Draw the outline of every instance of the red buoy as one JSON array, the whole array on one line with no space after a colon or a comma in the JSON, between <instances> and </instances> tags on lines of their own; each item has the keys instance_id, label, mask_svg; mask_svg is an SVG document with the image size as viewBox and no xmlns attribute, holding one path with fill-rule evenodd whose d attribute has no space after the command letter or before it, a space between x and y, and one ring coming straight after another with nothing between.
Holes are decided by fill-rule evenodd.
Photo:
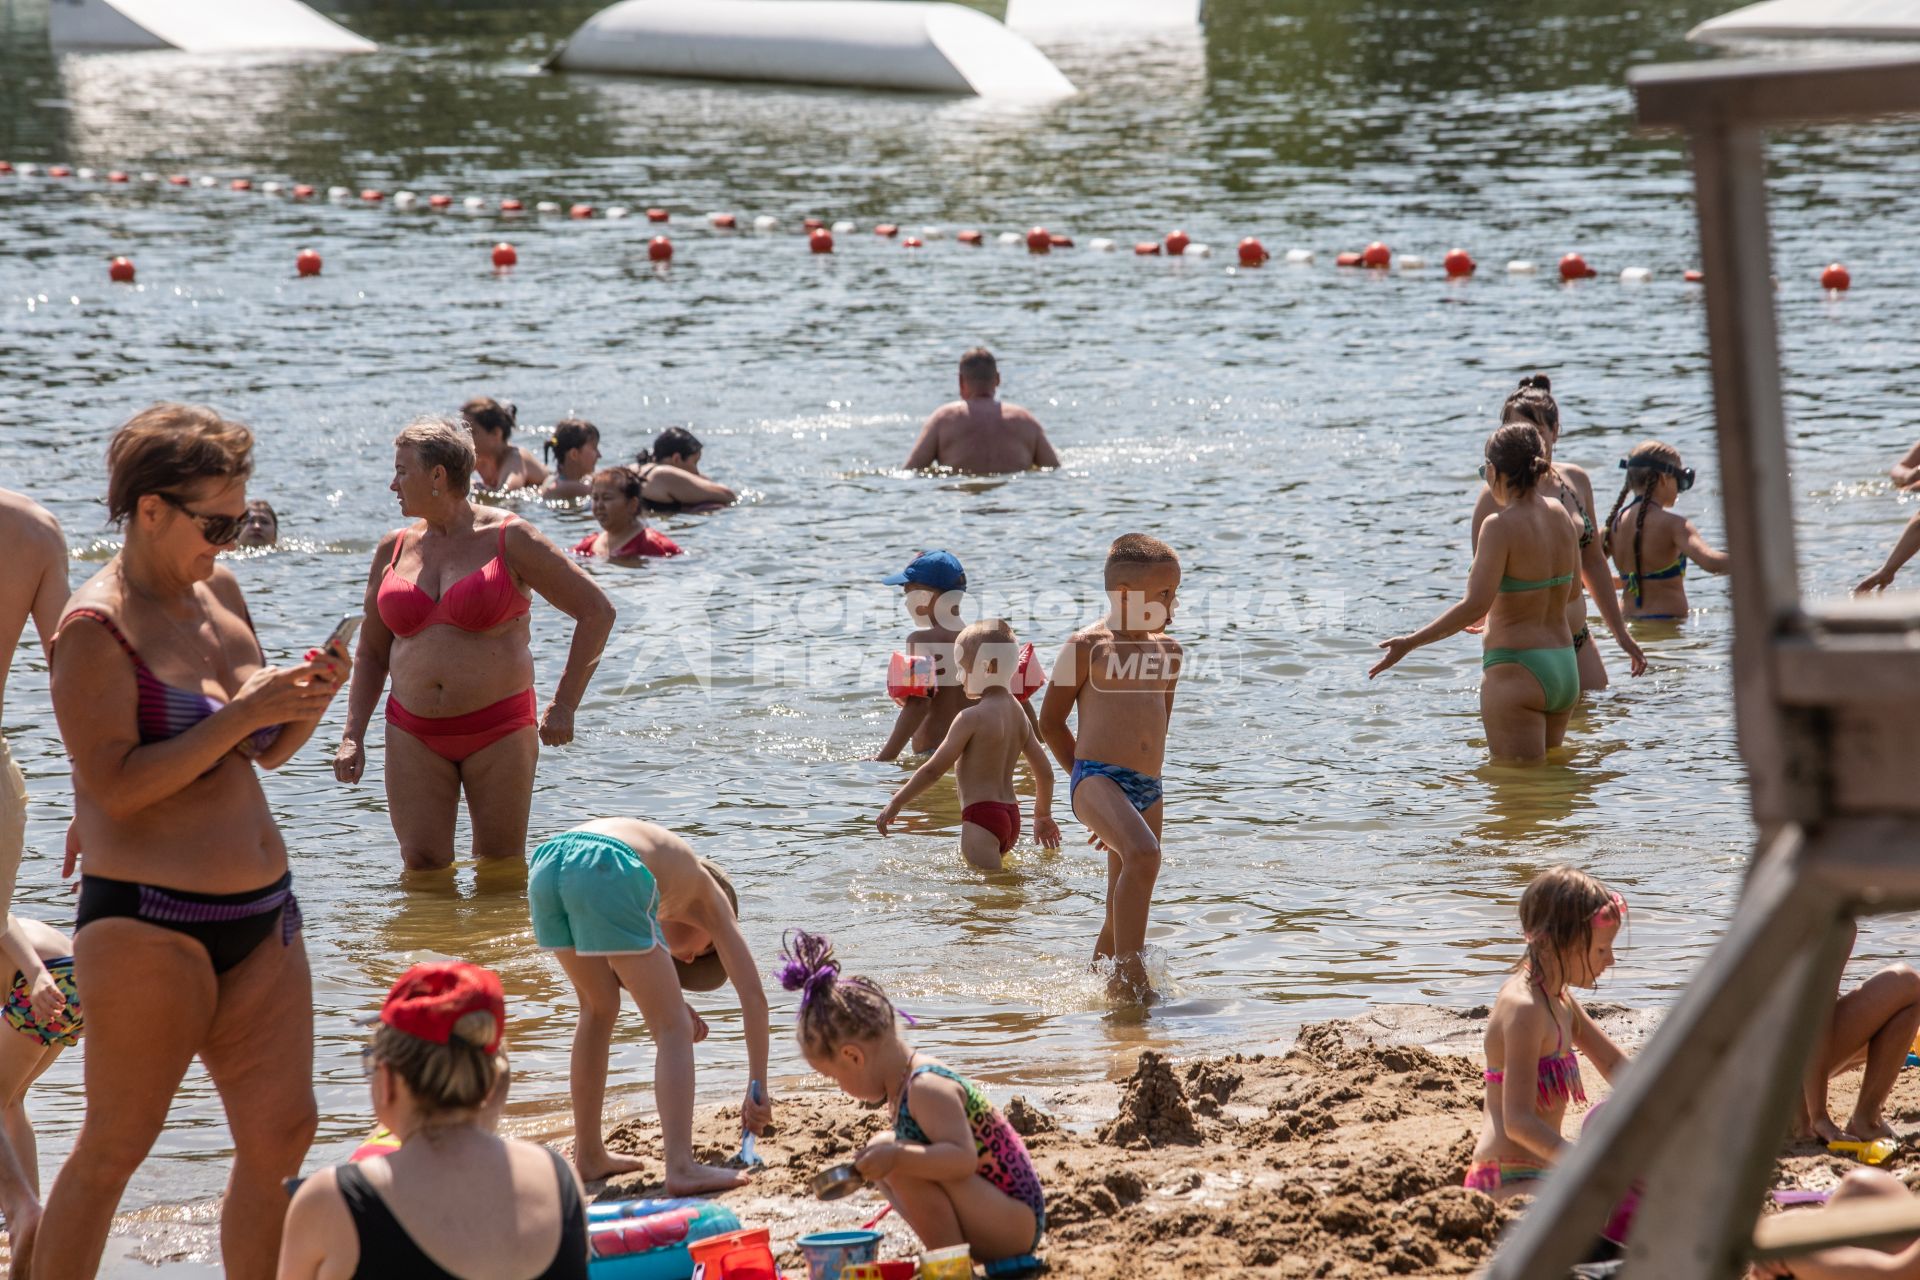
<instances>
[{"instance_id":1,"label":"red buoy","mask_svg":"<svg viewBox=\"0 0 1920 1280\"><path fill-rule=\"evenodd\" d=\"M116 170L108 172L107 181L114 184L124 184L130 181L129 175L123 171Z\"/></svg>"},{"instance_id":2,"label":"red buoy","mask_svg":"<svg viewBox=\"0 0 1920 1280\"><path fill-rule=\"evenodd\" d=\"M451 196L447 194L434 194L429 197L429 206L435 208L449 208L453 202Z\"/></svg>"},{"instance_id":3,"label":"red buoy","mask_svg":"<svg viewBox=\"0 0 1920 1280\"><path fill-rule=\"evenodd\" d=\"M1071 237L1058 233L1051 233L1049 237L1049 248L1073 248L1074 242Z\"/></svg>"},{"instance_id":4,"label":"red buoy","mask_svg":"<svg viewBox=\"0 0 1920 1280\"><path fill-rule=\"evenodd\" d=\"M880 223L875 226L874 233L878 236L891 238L896 235L899 229L896 224L888 223Z\"/></svg>"},{"instance_id":5,"label":"red buoy","mask_svg":"<svg viewBox=\"0 0 1920 1280\"><path fill-rule=\"evenodd\" d=\"M170 185L179 186L188 186L190 182L188 175L177 174L169 176L167 180Z\"/></svg>"},{"instance_id":6,"label":"red buoy","mask_svg":"<svg viewBox=\"0 0 1920 1280\"><path fill-rule=\"evenodd\" d=\"M493 247L492 254L492 260L494 267L498 269L512 267L517 264L517 252L512 244L505 242L500 242Z\"/></svg>"},{"instance_id":7,"label":"red buoy","mask_svg":"<svg viewBox=\"0 0 1920 1280\"><path fill-rule=\"evenodd\" d=\"M315 188L307 184L298 184L293 187L292 194L294 199L307 199L313 197L315 193Z\"/></svg>"},{"instance_id":8,"label":"red buoy","mask_svg":"<svg viewBox=\"0 0 1920 1280\"><path fill-rule=\"evenodd\" d=\"M134 283L136 273L134 263L126 256L115 257L110 261L109 272L110 280L119 283Z\"/></svg>"},{"instance_id":9,"label":"red buoy","mask_svg":"<svg viewBox=\"0 0 1920 1280\"><path fill-rule=\"evenodd\" d=\"M0 160L0 175L11 175L14 171L14 166L9 161Z\"/></svg>"},{"instance_id":10,"label":"red buoy","mask_svg":"<svg viewBox=\"0 0 1920 1280\"><path fill-rule=\"evenodd\" d=\"M590 219L595 211L591 205L583 203L576 203L570 207L569 214L572 219Z\"/></svg>"},{"instance_id":11,"label":"red buoy","mask_svg":"<svg viewBox=\"0 0 1920 1280\"><path fill-rule=\"evenodd\" d=\"M375 203L381 202L385 198L384 193L376 189L363 189L360 193L360 197L364 202Z\"/></svg>"},{"instance_id":12,"label":"red buoy","mask_svg":"<svg viewBox=\"0 0 1920 1280\"><path fill-rule=\"evenodd\" d=\"M1177 256L1183 255L1192 240L1183 230L1176 229L1165 236L1164 247L1165 251L1168 255Z\"/></svg>"},{"instance_id":13,"label":"red buoy","mask_svg":"<svg viewBox=\"0 0 1920 1280\"><path fill-rule=\"evenodd\" d=\"M825 227L816 227L809 234L809 244L811 251L816 254L828 254L833 252L834 242L831 234Z\"/></svg>"},{"instance_id":14,"label":"red buoy","mask_svg":"<svg viewBox=\"0 0 1920 1280\"><path fill-rule=\"evenodd\" d=\"M238 192L242 192L250 190L252 186L251 180L246 178L236 178L231 181L229 185L231 190Z\"/></svg>"},{"instance_id":15,"label":"red buoy","mask_svg":"<svg viewBox=\"0 0 1920 1280\"><path fill-rule=\"evenodd\" d=\"M53 165L47 169L47 176L51 178L67 178L72 176L72 169L65 165Z\"/></svg>"},{"instance_id":16,"label":"red buoy","mask_svg":"<svg viewBox=\"0 0 1920 1280\"><path fill-rule=\"evenodd\" d=\"M670 217L669 212L664 208L650 207L646 211L646 217L650 222L659 223L669 222Z\"/></svg>"},{"instance_id":17,"label":"red buoy","mask_svg":"<svg viewBox=\"0 0 1920 1280\"><path fill-rule=\"evenodd\" d=\"M1390 266L1392 257L1390 248L1382 242L1375 241L1367 245L1360 255L1362 265L1369 268L1386 268Z\"/></svg>"},{"instance_id":18,"label":"red buoy","mask_svg":"<svg viewBox=\"0 0 1920 1280\"><path fill-rule=\"evenodd\" d=\"M711 225L718 229L734 229L737 224L737 216L729 212L713 213L709 219Z\"/></svg>"},{"instance_id":19,"label":"red buoy","mask_svg":"<svg viewBox=\"0 0 1920 1280\"><path fill-rule=\"evenodd\" d=\"M651 239L648 246L648 258L654 262L665 262L670 261L673 255L673 248L669 239L664 236L656 236Z\"/></svg>"},{"instance_id":20,"label":"red buoy","mask_svg":"<svg viewBox=\"0 0 1920 1280\"><path fill-rule=\"evenodd\" d=\"M1841 263L1832 263L1821 274L1820 281L1822 288L1831 291L1844 291L1850 288L1851 280L1849 271Z\"/></svg>"},{"instance_id":21,"label":"red buoy","mask_svg":"<svg viewBox=\"0 0 1920 1280\"><path fill-rule=\"evenodd\" d=\"M509 197L501 201L500 205L501 211L511 213L523 211L524 206L519 199Z\"/></svg>"},{"instance_id":22,"label":"red buoy","mask_svg":"<svg viewBox=\"0 0 1920 1280\"><path fill-rule=\"evenodd\" d=\"M1352 251L1345 251L1338 254L1336 258L1336 266L1343 267L1357 267L1362 265L1363 256L1360 252Z\"/></svg>"},{"instance_id":23,"label":"red buoy","mask_svg":"<svg viewBox=\"0 0 1920 1280\"><path fill-rule=\"evenodd\" d=\"M318 252L310 249L303 249L296 255L296 266L297 274L302 277L315 276L321 273L323 265L322 257Z\"/></svg>"},{"instance_id":24,"label":"red buoy","mask_svg":"<svg viewBox=\"0 0 1920 1280\"><path fill-rule=\"evenodd\" d=\"M1561 259L1558 265L1559 273L1563 280L1571 281L1578 279L1591 278L1597 275L1597 270L1588 265L1582 256L1576 252L1570 252Z\"/></svg>"},{"instance_id":25,"label":"red buoy","mask_svg":"<svg viewBox=\"0 0 1920 1280\"><path fill-rule=\"evenodd\" d=\"M1137 256L1155 256L1162 254L1162 245L1158 242L1138 242L1134 247L1134 251Z\"/></svg>"},{"instance_id":26,"label":"red buoy","mask_svg":"<svg viewBox=\"0 0 1920 1280\"><path fill-rule=\"evenodd\" d=\"M807 217L803 219L803 228L810 233L815 230L821 229L825 225L823 219L816 217Z\"/></svg>"},{"instance_id":27,"label":"red buoy","mask_svg":"<svg viewBox=\"0 0 1920 1280\"><path fill-rule=\"evenodd\" d=\"M1030 253L1043 254L1050 252L1052 246L1050 235L1044 227L1035 226L1027 233L1026 244Z\"/></svg>"},{"instance_id":28,"label":"red buoy","mask_svg":"<svg viewBox=\"0 0 1920 1280\"><path fill-rule=\"evenodd\" d=\"M978 246L982 244L984 239L983 235L979 230L973 229L960 230L956 235L956 241L961 244Z\"/></svg>"},{"instance_id":29,"label":"red buoy","mask_svg":"<svg viewBox=\"0 0 1920 1280\"><path fill-rule=\"evenodd\" d=\"M1461 248L1454 248L1447 253L1443 260L1443 268L1447 276L1454 278L1464 277L1473 274L1477 265L1467 251Z\"/></svg>"},{"instance_id":30,"label":"red buoy","mask_svg":"<svg viewBox=\"0 0 1920 1280\"><path fill-rule=\"evenodd\" d=\"M1683 279L1686 283L1695 284L1704 282L1705 277L1703 271L1698 269L1687 269L1684 273Z\"/></svg>"},{"instance_id":31,"label":"red buoy","mask_svg":"<svg viewBox=\"0 0 1920 1280\"><path fill-rule=\"evenodd\" d=\"M923 247L923 242L920 238L911 236L905 238L902 242L903 248L912 249L918 249Z\"/></svg>"},{"instance_id":32,"label":"red buoy","mask_svg":"<svg viewBox=\"0 0 1920 1280\"><path fill-rule=\"evenodd\" d=\"M1260 241L1252 236L1242 239L1238 247L1238 255L1241 265L1251 267L1261 266L1270 256Z\"/></svg>"}]
</instances>

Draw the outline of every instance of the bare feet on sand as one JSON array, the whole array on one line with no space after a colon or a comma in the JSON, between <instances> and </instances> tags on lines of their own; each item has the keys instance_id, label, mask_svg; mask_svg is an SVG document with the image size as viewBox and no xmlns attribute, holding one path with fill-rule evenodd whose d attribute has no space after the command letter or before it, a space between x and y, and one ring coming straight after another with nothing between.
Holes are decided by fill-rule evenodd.
<instances>
[{"instance_id":1,"label":"bare feet on sand","mask_svg":"<svg viewBox=\"0 0 1920 1280\"><path fill-rule=\"evenodd\" d=\"M1860 1139L1869 1141L1886 1138L1898 1138L1896 1132L1881 1116L1875 1115L1871 1116L1855 1113L1850 1119L1847 1128L1848 1133Z\"/></svg>"},{"instance_id":2,"label":"bare feet on sand","mask_svg":"<svg viewBox=\"0 0 1920 1280\"><path fill-rule=\"evenodd\" d=\"M640 1157L611 1153L604 1150L583 1156L577 1153L575 1157L576 1170L583 1183L591 1183L621 1174L642 1171L646 1166L646 1161Z\"/></svg>"},{"instance_id":3,"label":"bare feet on sand","mask_svg":"<svg viewBox=\"0 0 1920 1280\"><path fill-rule=\"evenodd\" d=\"M664 1183L669 1196L676 1197L699 1195L748 1185L750 1179L744 1171L703 1164L691 1164L686 1167L668 1172Z\"/></svg>"}]
</instances>

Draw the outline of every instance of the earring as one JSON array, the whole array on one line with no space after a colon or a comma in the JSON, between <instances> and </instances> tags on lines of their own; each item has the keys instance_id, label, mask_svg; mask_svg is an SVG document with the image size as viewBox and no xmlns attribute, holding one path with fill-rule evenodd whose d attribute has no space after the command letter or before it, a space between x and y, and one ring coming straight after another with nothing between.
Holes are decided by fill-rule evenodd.
<instances>
[{"instance_id":1,"label":"earring","mask_svg":"<svg viewBox=\"0 0 1920 1280\"><path fill-rule=\"evenodd\" d=\"M431 496L435 497L439 496L439 489L436 487L431 490Z\"/></svg>"}]
</instances>

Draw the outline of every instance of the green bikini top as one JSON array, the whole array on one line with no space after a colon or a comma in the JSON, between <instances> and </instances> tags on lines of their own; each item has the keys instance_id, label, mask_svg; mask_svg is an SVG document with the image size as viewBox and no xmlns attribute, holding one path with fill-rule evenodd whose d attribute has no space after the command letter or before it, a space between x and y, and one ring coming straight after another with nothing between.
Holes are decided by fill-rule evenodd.
<instances>
[{"instance_id":1,"label":"green bikini top","mask_svg":"<svg viewBox=\"0 0 1920 1280\"><path fill-rule=\"evenodd\" d=\"M1565 574L1543 580L1531 581L1517 579L1510 576L1503 576L1498 588L1499 593L1523 592L1544 589L1571 584L1574 575L1570 572Z\"/></svg>"}]
</instances>

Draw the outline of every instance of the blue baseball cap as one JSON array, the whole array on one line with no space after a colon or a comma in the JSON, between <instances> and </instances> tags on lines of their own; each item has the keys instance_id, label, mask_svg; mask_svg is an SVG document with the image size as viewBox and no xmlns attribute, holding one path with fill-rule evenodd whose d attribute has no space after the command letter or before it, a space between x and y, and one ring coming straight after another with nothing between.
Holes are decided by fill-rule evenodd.
<instances>
[{"instance_id":1,"label":"blue baseball cap","mask_svg":"<svg viewBox=\"0 0 1920 1280\"><path fill-rule=\"evenodd\" d=\"M901 571L883 578L882 582L887 585L901 586L910 584L929 587L942 592L966 588L966 575L958 559L946 550L935 550L920 553Z\"/></svg>"}]
</instances>

